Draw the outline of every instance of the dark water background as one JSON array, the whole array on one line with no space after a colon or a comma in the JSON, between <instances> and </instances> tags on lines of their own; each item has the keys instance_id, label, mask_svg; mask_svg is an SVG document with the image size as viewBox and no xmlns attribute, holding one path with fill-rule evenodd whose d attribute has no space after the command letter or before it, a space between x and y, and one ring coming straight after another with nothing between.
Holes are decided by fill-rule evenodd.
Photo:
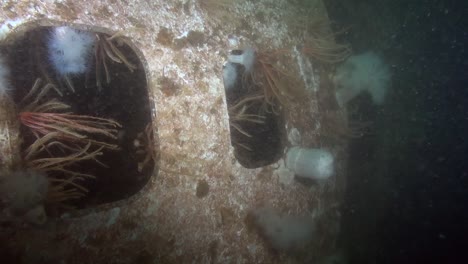
<instances>
[{"instance_id":1,"label":"dark water background","mask_svg":"<svg viewBox=\"0 0 468 264\"><path fill-rule=\"evenodd\" d=\"M392 67L392 88L383 107L373 107L364 100L356 100L351 106L358 110L352 118L361 117L374 121L374 135L355 140L351 144L349 187L343 212L343 228L342 243L351 263L468 263L468 73L468 1L404 0L325 0L331 19L339 26L352 26L341 39L350 42L355 53L371 50L380 52Z\"/></svg>"}]
</instances>

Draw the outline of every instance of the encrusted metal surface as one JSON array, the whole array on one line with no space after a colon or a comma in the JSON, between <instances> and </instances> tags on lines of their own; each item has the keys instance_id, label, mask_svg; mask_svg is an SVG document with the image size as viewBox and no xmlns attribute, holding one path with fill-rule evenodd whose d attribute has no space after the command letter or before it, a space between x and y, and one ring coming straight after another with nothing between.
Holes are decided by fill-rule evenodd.
<instances>
[{"instance_id":1,"label":"encrusted metal surface","mask_svg":"<svg viewBox=\"0 0 468 264\"><path fill-rule=\"evenodd\" d=\"M287 132L297 128L301 135L299 142L308 147L329 147L336 156L338 170L335 176L323 186L307 187L292 180L281 159L278 164L256 169L244 169L235 159L229 133L229 120L222 81L222 67L229 49L228 36L239 39L241 45L252 45L257 48L291 48L297 39L286 22L298 9L285 0L238 1L228 14L215 9L200 9L196 1L159 0L149 1L45 1L5 1L0 11L0 24L9 21L26 22L45 19L53 24L69 23L109 29L114 32L122 31L134 44L147 64L147 75L150 85L150 96L155 110L153 118L159 134L160 162L159 173L140 192L129 199L64 215L40 227L26 226L0 229L0 238L4 252L12 259L28 263L288 263L302 260L282 254L272 254L257 233L248 230L244 220L249 210L266 205L291 214L311 213L317 210L330 210L336 205L341 189L336 187L338 177L343 177L343 146L323 146L320 138L318 121L313 121L319 114L316 92L310 91L307 105L293 105L286 116ZM316 255L325 255L333 250L338 228L339 214L329 214L329 225L320 240ZM197 197L197 185L207 183L209 187L205 197ZM310 8L317 15L325 12L322 1ZM169 78L176 84L169 87L159 81L163 77ZM306 70L305 74L318 74Z\"/></svg>"}]
</instances>

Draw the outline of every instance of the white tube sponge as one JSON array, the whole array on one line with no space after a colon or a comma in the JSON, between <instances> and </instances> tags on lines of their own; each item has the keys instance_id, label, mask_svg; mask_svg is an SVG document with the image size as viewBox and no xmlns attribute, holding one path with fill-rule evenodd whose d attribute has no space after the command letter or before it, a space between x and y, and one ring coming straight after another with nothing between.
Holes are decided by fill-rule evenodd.
<instances>
[{"instance_id":1,"label":"white tube sponge","mask_svg":"<svg viewBox=\"0 0 468 264\"><path fill-rule=\"evenodd\" d=\"M91 53L91 50L95 41L95 37L91 33L78 30L64 26L55 28L51 31L51 35L48 42L48 50L49 58L53 65L55 70L62 75L85 73Z\"/></svg>"},{"instance_id":2,"label":"white tube sponge","mask_svg":"<svg viewBox=\"0 0 468 264\"><path fill-rule=\"evenodd\" d=\"M256 57L256 53L254 49L252 48L247 48L243 50L241 55L237 55L231 54L228 57L228 61L232 63L236 63L241 64L243 65L245 69L245 73L249 73L252 72L255 62Z\"/></svg>"},{"instance_id":3,"label":"white tube sponge","mask_svg":"<svg viewBox=\"0 0 468 264\"><path fill-rule=\"evenodd\" d=\"M235 86L237 78L237 70L236 65L230 62L227 62L223 69L223 78L224 88L227 90L229 90Z\"/></svg>"},{"instance_id":4,"label":"white tube sponge","mask_svg":"<svg viewBox=\"0 0 468 264\"><path fill-rule=\"evenodd\" d=\"M293 147L288 150L286 156L286 166L290 169L295 172L296 175L302 177L316 180L327 179L333 174L334 170L334 158L332 154L328 151L323 149L312 149L297 147Z\"/></svg>"},{"instance_id":5,"label":"white tube sponge","mask_svg":"<svg viewBox=\"0 0 468 264\"><path fill-rule=\"evenodd\" d=\"M314 239L316 232L316 225L312 216L304 215L286 215L267 207L262 207L252 211L251 215L256 226L271 248L279 251L294 252L307 248Z\"/></svg>"},{"instance_id":6,"label":"white tube sponge","mask_svg":"<svg viewBox=\"0 0 468 264\"><path fill-rule=\"evenodd\" d=\"M338 67L334 77L334 81L336 88L336 99L340 106L344 106L350 101L362 92L367 91L371 96L374 104L381 105L384 101L385 96L390 85L391 74L388 65L384 62L380 56L373 52L365 52L365 53L349 57L345 62Z\"/></svg>"}]
</instances>

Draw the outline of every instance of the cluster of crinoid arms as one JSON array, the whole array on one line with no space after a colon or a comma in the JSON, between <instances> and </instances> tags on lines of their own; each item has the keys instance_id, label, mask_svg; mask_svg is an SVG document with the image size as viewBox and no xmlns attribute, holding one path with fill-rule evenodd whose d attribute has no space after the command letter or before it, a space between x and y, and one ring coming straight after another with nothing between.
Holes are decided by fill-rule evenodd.
<instances>
[{"instance_id":1,"label":"cluster of crinoid arms","mask_svg":"<svg viewBox=\"0 0 468 264\"><path fill-rule=\"evenodd\" d=\"M70 208L70 202L84 198L89 192L88 184L99 176L82 169L92 164L107 167L99 158L107 152L119 150L118 140L118 132L121 127L121 123L109 118L74 113L71 106L61 101L65 92L75 94L75 90L83 88L73 83L73 79L84 77L90 71L82 69L94 63L96 86L101 91L104 84L109 85L112 74L108 63L116 63L125 65L132 74L137 67L129 61L120 48L123 37L121 31L113 35L83 31L65 26L51 29L47 45L47 54L53 67L47 67L42 61L37 59L41 56L38 51L33 52L40 76L34 82L31 88L17 104L17 115L21 128L21 133L24 138L22 155L24 167L46 174L49 182L49 186L46 202L56 208Z\"/></svg>"},{"instance_id":2,"label":"cluster of crinoid arms","mask_svg":"<svg viewBox=\"0 0 468 264\"><path fill-rule=\"evenodd\" d=\"M46 202L63 205L68 200L82 198L89 190L80 183L87 179L92 179L96 176L75 170L76 164L86 161L91 161L107 166L99 162L98 157L106 150L114 150L119 149L115 142L120 124L114 120L85 115L77 115L69 112L70 107L56 99L45 96L57 87L49 83L42 85L42 79L37 79L32 88L19 104L19 112L18 117L23 127L34 136L32 143L24 151L23 156L26 167L46 173L50 182L50 186Z\"/></svg>"}]
</instances>

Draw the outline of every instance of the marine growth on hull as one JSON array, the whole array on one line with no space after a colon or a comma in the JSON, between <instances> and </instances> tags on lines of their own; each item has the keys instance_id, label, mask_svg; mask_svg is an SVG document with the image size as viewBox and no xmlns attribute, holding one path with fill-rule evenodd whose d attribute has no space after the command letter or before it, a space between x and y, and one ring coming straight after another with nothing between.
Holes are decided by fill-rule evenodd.
<instances>
[{"instance_id":1,"label":"marine growth on hull","mask_svg":"<svg viewBox=\"0 0 468 264\"><path fill-rule=\"evenodd\" d=\"M128 39L120 32L113 34L83 30L70 26L36 27L21 34L10 36L2 48L3 53L9 55L7 60L11 73L12 97L16 103L22 138L22 152L23 166L46 173L49 181L49 189L46 202L50 214L69 207L82 208L127 198L142 188L152 174L155 167L155 160L153 130L148 93L148 87L144 67Z\"/></svg>"}]
</instances>

